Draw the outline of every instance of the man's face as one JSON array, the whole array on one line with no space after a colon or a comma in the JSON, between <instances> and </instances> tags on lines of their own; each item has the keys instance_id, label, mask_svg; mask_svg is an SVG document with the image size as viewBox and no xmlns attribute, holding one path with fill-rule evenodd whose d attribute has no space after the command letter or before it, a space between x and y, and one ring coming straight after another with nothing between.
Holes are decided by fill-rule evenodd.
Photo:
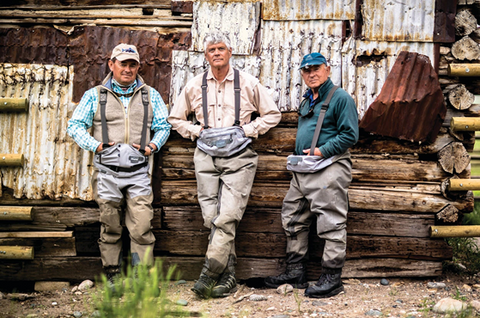
<instances>
[{"instance_id":1,"label":"man's face","mask_svg":"<svg viewBox=\"0 0 480 318\"><path fill-rule=\"evenodd\" d=\"M115 62L109 59L109 67L113 74L113 78L121 85L128 85L132 84L135 80L137 76L140 65L136 60L127 60L123 61L115 60Z\"/></svg>"},{"instance_id":2,"label":"man's face","mask_svg":"<svg viewBox=\"0 0 480 318\"><path fill-rule=\"evenodd\" d=\"M219 43L215 44L211 44L207 46L205 53L205 57L211 67L216 68L222 68L229 65L229 60L232 55L232 48L228 49L224 43Z\"/></svg>"},{"instance_id":3,"label":"man's face","mask_svg":"<svg viewBox=\"0 0 480 318\"><path fill-rule=\"evenodd\" d=\"M330 66L326 66L324 63L320 65L315 65L307 68L303 68L301 71L302 77L308 87L312 89L316 89L320 87L328 78L330 74Z\"/></svg>"}]
</instances>

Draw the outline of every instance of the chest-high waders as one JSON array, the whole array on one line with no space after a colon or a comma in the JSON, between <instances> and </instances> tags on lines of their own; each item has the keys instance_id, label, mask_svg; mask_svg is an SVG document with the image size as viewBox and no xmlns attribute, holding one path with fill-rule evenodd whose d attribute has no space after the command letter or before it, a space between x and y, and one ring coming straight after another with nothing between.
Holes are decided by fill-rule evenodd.
<instances>
[{"instance_id":1,"label":"chest-high waders","mask_svg":"<svg viewBox=\"0 0 480 318\"><path fill-rule=\"evenodd\" d=\"M229 157L219 157L209 155L197 147L194 156L195 170L197 182L198 200L201 207L205 226L211 229L205 263L202 273L214 279L218 279L225 272L234 273L236 258L234 242L237 226L242 218L248 201L258 162L258 154L250 147L246 147L241 151ZM240 103L240 87L237 70L235 70L237 80L234 80L236 116L235 122L239 125ZM206 77L204 77L203 104L205 125L208 121L206 85Z\"/></svg>"},{"instance_id":2,"label":"chest-high waders","mask_svg":"<svg viewBox=\"0 0 480 318\"><path fill-rule=\"evenodd\" d=\"M124 221L129 233L131 244L132 266L142 262L153 264L153 250L155 238L151 230L151 221L153 217L153 210L152 206L153 196L150 178L148 174L149 167L147 157L131 145L119 143L113 146L105 147L109 143L106 113L107 101L107 89L100 88L100 105L102 129L102 139L104 150L94 156L94 165L99 170L95 172L93 180L93 192L100 209L100 218L101 226L100 237L98 241L103 265L108 273L109 269L117 270L121 263L122 255L122 221ZM148 92L145 88L141 88L144 114L141 142L141 149L145 149L146 141L149 104Z\"/></svg>"}]
</instances>

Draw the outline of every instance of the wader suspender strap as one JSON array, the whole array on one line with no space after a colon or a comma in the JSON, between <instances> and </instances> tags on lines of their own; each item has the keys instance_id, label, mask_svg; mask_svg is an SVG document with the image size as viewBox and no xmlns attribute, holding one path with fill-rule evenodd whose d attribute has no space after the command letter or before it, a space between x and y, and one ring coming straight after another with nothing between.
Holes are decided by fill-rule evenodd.
<instances>
[{"instance_id":1,"label":"wader suspender strap","mask_svg":"<svg viewBox=\"0 0 480 318\"><path fill-rule=\"evenodd\" d=\"M102 129L102 135L103 149L109 148L108 141L108 131L105 112L106 112L107 90L101 87L100 92L101 121ZM142 133L140 146L140 150L142 153L145 151L146 143L146 133L148 122L148 109L149 103L148 92L146 88L142 86L141 90L142 96L142 101L144 108L144 113Z\"/></svg>"},{"instance_id":2,"label":"wader suspender strap","mask_svg":"<svg viewBox=\"0 0 480 318\"><path fill-rule=\"evenodd\" d=\"M235 119L234 126L240 126L240 94L241 88L240 90L239 71L236 69L234 69L234 82L235 104ZM208 71L204 73L202 83L202 106L203 110L205 130L209 128L208 123L208 117L207 94L207 79Z\"/></svg>"},{"instance_id":3,"label":"wader suspender strap","mask_svg":"<svg viewBox=\"0 0 480 318\"><path fill-rule=\"evenodd\" d=\"M314 155L314 152L316 144L318 140L321 129L325 115L332 97L338 86L333 86L329 92L329 93L326 99L323 103L321 109L318 119L314 134L311 145L310 151L310 155Z\"/></svg>"}]
</instances>

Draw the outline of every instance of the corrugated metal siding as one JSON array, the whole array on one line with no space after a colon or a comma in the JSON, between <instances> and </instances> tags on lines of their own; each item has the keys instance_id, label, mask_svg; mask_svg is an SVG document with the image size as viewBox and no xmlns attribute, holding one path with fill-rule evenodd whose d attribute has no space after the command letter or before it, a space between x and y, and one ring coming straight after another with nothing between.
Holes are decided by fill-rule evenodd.
<instances>
[{"instance_id":1,"label":"corrugated metal siding","mask_svg":"<svg viewBox=\"0 0 480 318\"><path fill-rule=\"evenodd\" d=\"M264 20L310 20L317 19L340 20L351 20L355 19L355 12L356 0L338 0L334 1L324 0L264 0L262 8L262 16Z\"/></svg>"},{"instance_id":2,"label":"corrugated metal siding","mask_svg":"<svg viewBox=\"0 0 480 318\"><path fill-rule=\"evenodd\" d=\"M296 110L306 87L303 85L299 68L302 59L305 54L316 51L323 53L331 65L331 79L336 85L341 85L342 75L342 35L343 21L324 20L316 21L309 21L288 21L284 22L272 21L264 21L262 26L261 65L260 81L269 91L280 110L285 111Z\"/></svg>"},{"instance_id":3,"label":"corrugated metal siding","mask_svg":"<svg viewBox=\"0 0 480 318\"><path fill-rule=\"evenodd\" d=\"M361 11L363 20L362 35L365 40L374 41L396 41L433 42L435 15L435 0L413 0L393 1L363 0Z\"/></svg>"},{"instance_id":4,"label":"corrugated metal siding","mask_svg":"<svg viewBox=\"0 0 480 318\"><path fill-rule=\"evenodd\" d=\"M220 30L228 33L230 39L234 54L241 55L247 55L252 54L254 47L256 34L260 21L261 3L235 2L231 3L203 2L194 2L194 11L193 24L191 29L192 37L192 50L199 52L204 50L203 45L203 41L206 34L214 30Z\"/></svg>"},{"instance_id":5,"label":"corrugated metal siding","mask_svg":"<svg viewBox=\"0 0 480 318\"><path fill-rule=\"evenodd\" d=\"M345 63L345 66L349 68L348 74L356 73L355 77L349 76L349 84L346 84L347 90L356 100L360 120L369 106L373 102L380 92L387 77L396 60L398 54L402 51L416 52L428 56L433 62L434 50L434 43L410 42L381 42L355 41L355 65Z\"/></svg>"},{"instance_id":6,"label":"corrugated metal siding","mask_svg":"<svg viewBox=\"0 0 480 318\"><path fill-rule=\"evenodd\" d=\"M47 198L58 199L65 196L87 200L92 199L89 187L90 179L91 159L90 154L79 149L66 133L67 121L75 106L70 102L72 87L73 71L64 66L59 66L32 64L0 64L0 96L10 98L27 98L30 104L29 111L25 113L0 113L0 130L1 134L0 147L3 153L24 154L25 163L23 168L14 168L2 167L2 185L13 190L14 196L18 198L39 199Z\"/></svg>"}]
</instances>

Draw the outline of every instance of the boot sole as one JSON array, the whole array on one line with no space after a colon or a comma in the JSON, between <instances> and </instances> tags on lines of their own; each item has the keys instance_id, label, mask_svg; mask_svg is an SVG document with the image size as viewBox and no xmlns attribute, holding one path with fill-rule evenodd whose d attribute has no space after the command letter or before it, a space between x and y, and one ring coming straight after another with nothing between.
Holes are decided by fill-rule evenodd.
<instances>
[{"instance_id":1,"label":"boot sole","mask_svg":"<svg viewBox=\"0 0 480 318\"><path fill-rule=\"evenodd\" d=\"M306 297L315 298L327 298L332 297L338 294L343 291L344 291L344 287L343 285L339 287L330 292L331 293L320 295L322 294L315 294L307 295L305 294Z\"/></svg>"},{"instance_id":2,"label":"boot sole","mask_svg":"<svg viewBox=\"0 0 480 318\"><path fill-rule=\"evenodd\" d=\"M214 298L222 298L227 297L238 290L237 286L235 286L235 287L231 289L228 293L218 294L220 295L215 294L213 290L212 291L211 297Z\"/></svg>"},{"instance_id":3,"label":"boot sole","mask_svg":"<svg viewBox=\"0 0 480 318\"><path fill-rule=\"evenodd\" d=\"M307 283L299 284L284 283L282 284L274 284L266 282L265 281L265 285L270 288L278 288L278 287L283 285L288 284L294 287L295 288L300 289L304 289L308 287L309 285L307 281Z\"/></svg>"},{"instance_id":4,"label":"boot sole","mask_svg":"<svg viewBox=\"0 0 480 318\"><path fill-rule=\"evenodd\" d=\"M205 295L198 290L197 290L193 288L190 290L193 291L199 298L203 299L207 299L210 297L206 295Z\"/></svg>"}]
</instances>

